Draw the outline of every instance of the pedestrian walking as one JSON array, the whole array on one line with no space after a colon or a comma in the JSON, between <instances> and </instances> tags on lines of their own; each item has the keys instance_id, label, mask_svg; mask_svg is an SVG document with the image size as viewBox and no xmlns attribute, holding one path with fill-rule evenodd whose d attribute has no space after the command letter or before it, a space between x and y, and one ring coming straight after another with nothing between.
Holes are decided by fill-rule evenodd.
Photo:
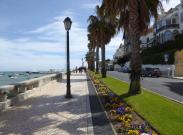
<instances>
[{"instance_id":1,"label":"pedestrian walking","mask_svg":"<svg viewBox=\"0 0 183 135\"><path fill-rule=\"evenodd\" d=\"M75 69L76 75L78 71L77 65Z\"/></svg>"}]
</instances>

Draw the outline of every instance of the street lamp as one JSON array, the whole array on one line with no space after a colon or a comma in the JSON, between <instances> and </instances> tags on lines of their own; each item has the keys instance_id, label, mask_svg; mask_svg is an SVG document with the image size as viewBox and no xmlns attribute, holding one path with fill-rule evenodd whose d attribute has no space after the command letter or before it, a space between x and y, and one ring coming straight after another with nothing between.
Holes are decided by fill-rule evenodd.
<instances>
[{"instance_id":1,"label":"street lamp","mask_svg":"<svg viewBox=\"0 0 183 135\"><path fill-rule=\"evenodd\" d=\"M72 22L70 18L68 16L66 19L65 17L64 23L65 29L67 33L67 84L66 89L67 87L66 96L64 97L68 98L72 98L70 87L71 87L70 84L70 62L69 47L69 31L71 28Z\"/></svg>"},{"instance_id":2,"label":"street lamp","mask_svg":"<svg viewBox=\"0 0 183 135\"><path fill-rule=\"evenodd\" d=\"M82 59L82 67L84 67L84 62L82 57L81 61Z\"/></svg>"}]
</instances>

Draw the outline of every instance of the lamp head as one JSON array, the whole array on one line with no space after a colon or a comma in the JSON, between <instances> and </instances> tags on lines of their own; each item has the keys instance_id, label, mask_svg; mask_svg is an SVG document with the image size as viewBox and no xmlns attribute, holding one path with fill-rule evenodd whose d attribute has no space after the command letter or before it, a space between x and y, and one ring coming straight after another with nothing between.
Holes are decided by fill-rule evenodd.
<instances>
[{"instance_id":1,"label":"lamp head","mask_svg":"<svg viewBox=\"0 0 183 135\"><path fill-rule=\"evenodd\" d=\"M70 18L68 17L66 17L64 21L65 30L68 31L71 29L72 22Z\"/></svg>"}]
</instances>

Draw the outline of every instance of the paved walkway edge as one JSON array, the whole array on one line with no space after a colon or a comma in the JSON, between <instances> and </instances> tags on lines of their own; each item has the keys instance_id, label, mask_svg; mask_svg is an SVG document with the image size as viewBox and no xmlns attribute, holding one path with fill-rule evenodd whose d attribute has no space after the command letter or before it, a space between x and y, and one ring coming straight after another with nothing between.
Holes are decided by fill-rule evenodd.
<instances>
[{"instance_id":1,"label":"paved walkway edge","mask_svg":"<svg viewBox=\"0 0 183 135\"><path fill-rule=\"evenodd\" d=\"M112 124L112 123L109 118L107 113L104 108L100 98L96 89L89 75L87 73L87 77L90 81L94 91L95 91L95 92L97 96L97 98L99 102L101 108L105 114L105 116L107 119L110 127L114 135L117 135L117 133ZM89 81L88 84L89 86ZM107 132L109 133L111 132ZM110 135L111 135L112 134L110 134Z\"/></svg>"},{"instance_id":2,"label":"paved walkway edge","mask_svg":"<svg viewBox=\"0 0 183 135\"><path fill-rule=\"evenodd\" d=\"M87 112L89 112L91 113L88 113L87 126L87 134L89 135L93 134L91 135L94 135L94 131L93 126L92 116L90 104L89 93L88 84L86 81L86 88L88 92L88 96L86 100L87 104L86 103L86 108ZM87 76L86 79L88 79Z\"/></svg>"}]
</instances>

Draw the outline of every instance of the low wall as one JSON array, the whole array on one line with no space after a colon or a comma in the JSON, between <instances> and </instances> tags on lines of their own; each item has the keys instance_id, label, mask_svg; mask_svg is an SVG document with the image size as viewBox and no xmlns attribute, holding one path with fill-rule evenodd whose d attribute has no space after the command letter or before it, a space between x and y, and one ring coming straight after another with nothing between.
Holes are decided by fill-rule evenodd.
<instances>
[{"instance_id":1,"label":"low wall","mask_svg":"<svg viewBox=\"0 0 183 135\"><path fill-rule=\"evenodd\" d=\"M42 77L36 78L29 80L18 83L14 84L16 85L11 85L1 86L0 89L0 111L7 109L10 105L12 105L16 102L21 101L26 99L31 96L31 91L29 91L42 86L45 85L51 81L55 80L59 82L62 80L62 75L60 72L59 74L55 74L47 75Z\"/></svg>"},{"instance_id":2,"label":"low wall","mask_svg":"<svg viewBox=\"0 0 183 135\"><path fill-rule=\"evenodd\" d=\"M175 54L175 75L178 77L183 77L183 50L179 51L178 50Z\"/></svg>"},{"instance_id":3,"label":"low wall","mask_svg":"<svg viewBox=\"0 0 183 135\"><path fill-rule=\"evenodd\" d=\"M183 64L176 64L175 67L175 76L179 77L183 77Z\"/></svg>"}]
</instances>

